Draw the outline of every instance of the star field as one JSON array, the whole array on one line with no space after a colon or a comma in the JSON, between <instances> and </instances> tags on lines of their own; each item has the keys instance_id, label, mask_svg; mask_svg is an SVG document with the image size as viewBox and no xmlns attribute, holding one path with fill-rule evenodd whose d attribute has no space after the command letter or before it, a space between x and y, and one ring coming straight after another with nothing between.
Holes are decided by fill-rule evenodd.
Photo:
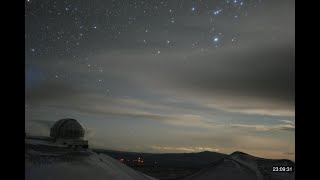
<instances>
[{"instance_id":1,"label":"star field","mask_svg":"<svg viewBox=\"0 0 320 180\"><path fill-rule=\"evenodd\" d=\"M219 23L215 20L225 16L229 23L238 23L250 13L250 9L259 6L262 2L257 0L239 1L241 0L229 1L223 0L214 2L201 0L193 1L140 1L135 0L127 1L47 1L31 0L26 2L26 9L25 13L26 21L26 54L29 58L46 56L60 58L71 57L79 61L85 60L86 57L102 48L131 47L142 48L151 53L155 51L157 55L161 51L168 51L178 47L186 42L180 42L171 35L179 29L183 29L185 20L180 17L187 16L193 17L198 16L206 20L207 28L195 35L193 39L186 37L190 50L196 48L200 50L220 46L224 44L234 43L236 37L242 37L236 31L230 32L224 36L224 32L219 32ZM153 42L156 35L161 34L163 39L158 42Z\"/></svg>"}]
</instances>

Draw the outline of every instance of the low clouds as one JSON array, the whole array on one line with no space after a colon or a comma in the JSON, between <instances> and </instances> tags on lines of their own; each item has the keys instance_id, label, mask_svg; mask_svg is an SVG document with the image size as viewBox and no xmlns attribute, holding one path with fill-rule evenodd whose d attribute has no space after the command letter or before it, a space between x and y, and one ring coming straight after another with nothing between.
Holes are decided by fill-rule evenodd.
<instances>
[{"instance_id":1,"label":"low clouds","mask_svg":"<svg viewBox=\"0 0 320 180\"><path fill-rule=\"evenodd\" d=\"M201 58L190 60L189 65L184 64L182 58L175 54L163 54L168 58L160 60L158 57L152 61L144 54L139 55L127 54L113 54L94 57L105 66L104 71L109 72L100 74L96 72L86 78L90 80L85 84L74 83L74 81L69 81L61 82L53 81L45 83L39 83L39 86L26 90L26 99L27 103L43 102L50 101L57 101L69 103L73 101L79 101L85 97L89 90L91 95L104 96L110 94L115 95L148 96L169 96L165 98L173 98L192 99L200 104L222 109L231 112L236 112L250 114L260 114L286 116L294 116L294 97L295 93L294 86L294 59L292 50L285 51L278 53L276 49L267 53L253 52L242 52L238 55L231 55L238 58L227 58L225 54L231 54L232 52L217 52ZM82 77L86 70L73 73L76 76ZM103 84L98 84L98 79L102 79ZM112 59L105 63L103 59ZM69 68L67 63L64 68ZM123 73L119 74L120 68ZM178 59L171 59L174 57Z\"/></svg>"}]
</instances>

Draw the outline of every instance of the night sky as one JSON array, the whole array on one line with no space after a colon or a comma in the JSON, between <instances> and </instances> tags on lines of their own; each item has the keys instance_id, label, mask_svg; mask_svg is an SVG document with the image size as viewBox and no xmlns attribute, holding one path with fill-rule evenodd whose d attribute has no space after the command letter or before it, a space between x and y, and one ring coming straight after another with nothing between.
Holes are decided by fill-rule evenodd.
<instances>
[{"instance_id":1,"label":"night sky","mask_svg":"<svg viewBox=\"0 0 320 180\"><path fill-rule=\"evenodd\" d=\"M295 7L293 0L92 0L26 0L25 5L25 92L26 132L35 135L48 135L51 124L62 118L75 118L84 126L91 147L128 151L151 152L185 152L214 151L225 153L240 151L265 158L284 158L294 160L295 110Z\"/></svg>"}]
</instances>

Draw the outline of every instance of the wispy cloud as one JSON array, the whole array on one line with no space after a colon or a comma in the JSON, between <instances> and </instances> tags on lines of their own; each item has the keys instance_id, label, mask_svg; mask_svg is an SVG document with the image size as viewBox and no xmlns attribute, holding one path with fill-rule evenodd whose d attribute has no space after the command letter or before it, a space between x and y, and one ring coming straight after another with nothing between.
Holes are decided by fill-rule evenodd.
<instances>
[{"instance_id":1,"label":"wispy cloud","mask_svg":"<svg viewBox=\"0 0 320 180\"><path fill-rule=\"evenodd\" d=\"M154 146L149 146L153 149L158 150L164 152L198 152L207 151L218 152L219 150L218 148L204 147L197 146L195 147L181 147L165 146L158 146L152 145Z\"/></svg>"},{"instance_id":2,"label":"wispy cloud","mask_svg":"<svg viewBox=\"0 0 320 180\"><path fill-rule=\"evenodd\" d=\"M289 131L293 131L295 130L295 126L293 125L286 124L272 125L256 125L240 124L232 124L229 126L233 127L237 127L244 128L254 129L258 131L263 131L280 130Z\"/></svg>"},{"instance_id":3,"label":"wispy cloud","mask_svg":"<svg viewBox=\"0 0 320 180\"><path fill-rule=\"evenodd\" d=\"M262 115L275 116L294 117L295 113L294 104L290 103L288 104L270 100L271 99L262 99L251 97L219 97L217 94L215 102L211 103L206 103L205 105L210 108L219 109L227 112L234 113L238 113L250 115Z\"/></svg>"},{"instance_id":4,"label":"wispy cloud","mask_svg":"<svg viewBox=\"0 0 320 180\"><path fill-rule=\"evenodd\" d=\"M295 121L293 120L279 120L279 121L287 124L291 124L294 125L295 123Z\"/></svg>"}]
</instances>

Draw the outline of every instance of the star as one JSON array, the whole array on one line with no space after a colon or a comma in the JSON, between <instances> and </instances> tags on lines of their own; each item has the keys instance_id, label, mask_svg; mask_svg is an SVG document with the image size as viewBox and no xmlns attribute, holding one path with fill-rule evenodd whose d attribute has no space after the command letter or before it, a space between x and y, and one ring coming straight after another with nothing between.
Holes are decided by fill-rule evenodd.
<instances>
[{"instance_id":1,"label":"star","mask_svg":"<svg viewBox=\"0 0 320 180\"><path fill-rule=\"evenodd\" d=\"M219 38L218 37L214 37L213 40L216 44L219 40Z\"/></svg>"}]
</instances>

